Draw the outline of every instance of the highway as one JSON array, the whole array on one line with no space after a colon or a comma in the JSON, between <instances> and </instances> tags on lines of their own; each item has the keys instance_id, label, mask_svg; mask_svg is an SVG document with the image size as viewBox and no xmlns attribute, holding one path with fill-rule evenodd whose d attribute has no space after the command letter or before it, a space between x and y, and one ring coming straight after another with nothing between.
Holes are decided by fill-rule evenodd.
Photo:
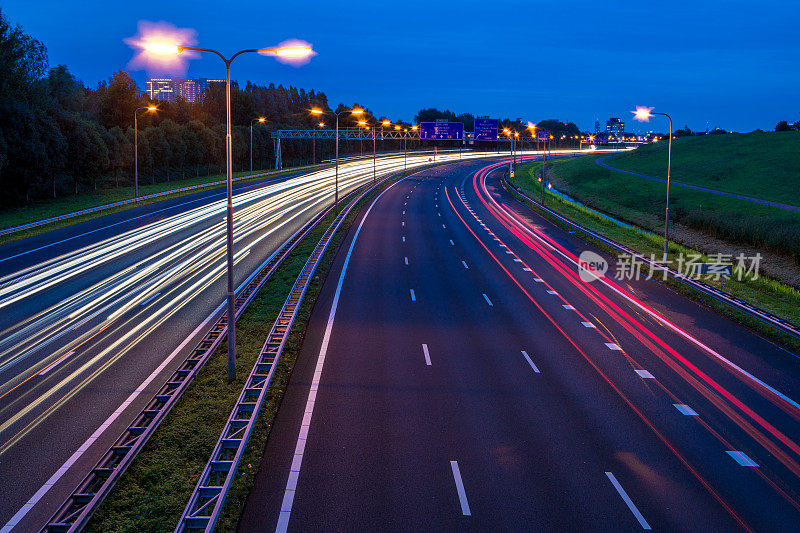
<instances>
[{"instance_id":1,"label":"highway","mask_svg":"<svg viewBox=\"0 0 800 533\"><path fill-rule=\"evenodd\" d=\"M39 529L222 312L225 295L224 187L138 207L0 246L0 478L12 481L13 490L3 490L0 511L2 532ZM328 169L234 184L236 286L240 285L306 222L333 202L334 170ZM373 161L369 159L339 165L339 196L373 179ZM377 177L404 169L404 157L393 154L377 159ZM406 161L409 168L429 163L429 155L410 155ZM455 154L440 159L459 159Z\"/></svg>"},{"instance_id":2,"label":"highway","mask_svg":"<svg viewBox=\"0 0 800 533\"><path fill-rule=\"evenodd\" d=\"M501 164L473 161L424 170L393 185L362 212L342 245L320 294L239 527L240 531L577 530L608 531L797 531L800 518L800 364L796 356L655 281L605 278L588 283L579 278L576 260L581 251L592 250L607 257L613 274L616 261L518 203L500 185Z\"/></svg>"}]
</instances>

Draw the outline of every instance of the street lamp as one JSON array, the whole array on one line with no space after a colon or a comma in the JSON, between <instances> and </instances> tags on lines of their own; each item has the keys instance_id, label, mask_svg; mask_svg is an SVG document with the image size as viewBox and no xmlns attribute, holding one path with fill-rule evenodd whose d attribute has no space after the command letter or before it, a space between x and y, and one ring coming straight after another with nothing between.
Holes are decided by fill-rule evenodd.
<instances>
[{"instance_id":1,"label":"street lamp","mask_svg":"<svg viewBox=\"0 0 800 533\"><path fill-rule=\"evenodd\" d=\"M315 143L317 134L315 129L314 131L314 135L312 139L312 165L315 165ZM318 126L320 129L325 127L325 123L324 122L320 122L319 121Z\"/></svg>"},{"instance_id":2,"label":"street lamp","mask_svg":"<svg viewBox=\"0 0 800 533\"><path fill-rule=\"evenodd\" d=\"M236 376L235 331L235 312L233 242L232 172L232 146L230 65L235 58L244 53L272 54L276 57L291 60L297 60L309 57L314 53L310 46L300 45L241 50L227 58L219 52L212 49L184 46L167 42L150 41L144 44L145 51L156 56L167 56L180 54L184 51L209 52L215 54L225 63L226 71L226 159L227 193L226 223L227 227L227 275L228 279L227 296L228 346L228 381L232 382Z\"/></svg>"},{"instance_id":3,"label":"street lamp","mask_svg":"<svg viewBox=\"0 0 800 533\"><path fill-rule=\"evenodd\" d=\"M335 134L336 139L335 142L335 200L334 205L336 214L338 215L338 177L339 155L339 115L345 113L350 113L353 115L360 115L364 113L363 109L352 108L354 109L346 109L336 112L331 111L329 113L334 115L336 119ZM319 115L326 113L326 112L320 109L315 108L311 109L311 113Z\"/></svg>"},{"instance_id":4,"label":"street lamp","mask_svg":"<svg viewBox=\"0 0 800 533\"><path fill-rule=\"evenodd\" d=\"M634 119L641 122L649 122L651 115L659 115L667 117L669 124L668 153L667 178L666 198L665 219L664 257L664 261L667 262L668 253L669 231L669 203L670 183L671 161L671 146L673 125L671 116L667 113L653 112L652 108L637 106L636 111L633 111Z\"/></svg>"},{"instance_id":5,"label":"street lamp","mask_svg":"<svg viewBox=\"0 0 800 533\"><path fill-rule=\"evenodd\" d=\"M149 106L147 107L142 107L135 109L134 114L134 142L135 148L134 152L135 168L135 199L138 199L138 111L143 110L150 112L154 112L158 110L156 106Z\"/></svg>"},{"instance_id":6,"label":"street lamp","mask_svg":"<svg viewBox=\"0 0 800 533\"><path fill-rule=\"evenodd\" d=\"M252 178L253 172L253 122L265 123L266 119L265 117L259 117L254 119L251 119L250 124L250 175Z\"/></svg>"},{"instance_id":7,"label":"street lamp","mask_svg":"<svg viewBox=\"0 0 800 533\"><path fill-rule=\"evenodd\" d=\"M372 127L373 147L373 183L377 182L376 181L376 131L377 127ZM358 124L363 127L367 130L370 130L370 126L364 121L359 121Z\"/></svg>"}]
</instances>

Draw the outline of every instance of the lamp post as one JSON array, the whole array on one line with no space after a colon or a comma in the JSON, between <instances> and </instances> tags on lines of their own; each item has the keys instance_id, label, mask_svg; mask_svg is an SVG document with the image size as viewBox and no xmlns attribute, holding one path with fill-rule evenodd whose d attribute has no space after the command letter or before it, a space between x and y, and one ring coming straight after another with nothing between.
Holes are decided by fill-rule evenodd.
<instances>
[{"instance_id":1,"label":"lamp post","mask_svg":"<svg viewBox=\"0 0 800 533\"><path fill-rule=\"evenodd\" d=\"M259 117L254 119L251 119L250 124L250 176L254 175L253 174L253 123L255 122L264 123L266 119L263 117Z\"/></svg>"},{"instance_id":2,"label":"lamp post","mask_svg":"<svg viewBox=\"0 0 800 533\"><path fill-rule=\"evenodd\" d=\"M149 112L154 112L158 109L154 106L149 106L147 107L142 107L135 109L134 114L134 164L135 170L134 174L135 190L135 199L138 199L138 111L145 110Z\"/></svg>"},{"instance_id":3,"label":"lamp post","mask_svg":"<svg viewBox=\"0 0 800 533\"><path fill-rule=\"evenodd\" d=\"M673 122L671 117L668 113L654 112L649 108L639 106L634 112L634 119L641 122L649 122L651 115L659 115L667 117L669 124L668 153L667 176L666 201L665 214L665 227L664 250L664 260L666 263L668 256L669 228L669 204L670 184L671 162L671 146L673 127Z\"/></svg>"},{"instance_id":4,"label":"lamp post","mask_svg":"<svg viewBox=\"0 0 800 533\"><path fill-rule=\"evenodd\" d=\"M364 113L363 109L358 109L355 108L351 109L346 109L336 112L328 112L334 115L336 120L335 133L335 203L334 201L335 212L338 216L338 177L339 155L339 115L348 112L354 115L359 115ZM320 115L325 113L325 111L316 108L311 110L311 113Z\"/></svg>"},{"instance_id":5,"label":"lamp post","mask_svg":"<svg viewBox=\"0 0 800 533\"><path fill-rule=\"evenodd\" d=\"M376 181L376 137L375 132L376 128L374 127L372 128L373 148L373 183L377 182ZM369 132L370 128L366 121L359 121L358 125L362 127Z\"/></svg>"},{"instance_id":6,"label":"lamp post","mask_svg":"<svg viewBox=\"0 0 800 533\"><path fill-rule=\"evenodd\" d=\"M312 165L315 165L315 143L317 134L316 133L317 130L314 130L314 135L312 139ZM324 122L319 122L318 125L319 128L324 128L325 124Z\"/></svg>"},{"instance_id":7,"label":"lamp post","mask_svg":"<svg viewBox=\"0 0 800 533\"><path fill-rule=\"evenodd\" d=\"M302 59L314 53L310 46L290 46L240 50L228 58L219 52L212 49L184 46L171 43L150 41L144 45L145 50L151 54L165 56L176 55L186 51L206 52L216 54L224 63L226 67L226 159L227 193L226 221L227 231L227 309L228 331L228 382L234 381L236 376L235 327L236 318L235 313L233 243L232 172L232 142L230 76L230 65L238 56L247 53L273 54L277 57L289 59Z\"/></svg>"}]
</instances>

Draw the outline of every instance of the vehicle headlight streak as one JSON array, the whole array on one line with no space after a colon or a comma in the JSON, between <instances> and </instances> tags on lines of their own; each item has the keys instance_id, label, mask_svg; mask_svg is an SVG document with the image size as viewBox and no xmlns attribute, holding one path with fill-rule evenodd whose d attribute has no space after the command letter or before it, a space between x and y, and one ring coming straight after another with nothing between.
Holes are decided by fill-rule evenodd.
<instances>
[{"instance_id":1,"label":"vehicle headlight streak","mask_svg":"<svg viewBox=\"0 0 800 533\"><path fill-rule=\"evenodd\" d=\"M81 354L94 354L71 372L69 360L0 410L1 433L68 386L73 387L0 447L0 454L97 376L220 278L224 267L225 224L222 215L226 201L220 200L120 234L0 278L0 309L54 288L72 279L88 276L90 285L60 302L6 327L0 334L0 373L29 359L33 362L0 386L0 398L74 350L76 361ZM235 261L241 261L266 239L298 218L332 202L335 171L326 169L238 194L234 197L236 242L240 248ZM340 164L339 187L344 190L372 181L373 163L371 159ZM377 174L382 175L428 164L430 154L410 155L405 162L402 155L385 156L377 160ZM145 259L121 266L119 270L99 280L98 267L126 261L136 251L145 250L181 233L190 233L164 249L156 249ZM461 159L499 157L494 153L463 153ZM439 154L437 162L459 160L459 154ZM59 344L57 348L46 354L48 347L71 335L75 336ZM193 229L210 221L220 221L191 233ZM75 331L88 326L85 332Z\"/></svg>"}]
</instances>

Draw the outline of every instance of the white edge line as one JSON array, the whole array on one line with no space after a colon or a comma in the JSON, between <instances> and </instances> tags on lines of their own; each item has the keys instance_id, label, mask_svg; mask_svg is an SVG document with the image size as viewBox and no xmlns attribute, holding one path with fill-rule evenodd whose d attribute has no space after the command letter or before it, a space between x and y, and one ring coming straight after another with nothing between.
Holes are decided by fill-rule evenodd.
<instances>
[{"instance_id":1,"label":"white edge line","mask_svg":"<svg viewBox=\"0 0 800 533\"><path fill-rule=\"evenodd\" d=\"M313 413L316 395L336 313L343 283L354 247L360 234L362 228L376 202L390 189L406 179L401 179L389 186L375 198L361 220L351 243L344 261L337 285L317 361L313 381L309 391L302 423L298 436L290 472L286 487L276 528L276 532L282 533L287 530L293 504L297 481L303 457L307 433ZM411 292L413 300L413 288Z\"/></svg>"},{"instance_id":2,"label":"white edge line","mask_svg":"<svg viewBox=\"0 0 800 533\"><path fill-rule=\"evenodd\" d=\"M540 371L536 365L533 362L525 350L521 351L522 355L524 356L528 363L534 371L536 373L540 373Z\"/></svg>"},{"instance_id":3,"label":"white edge line","mask_svg":"<svg viewBox=\"0 0 800 533\"><path fill-rule=\"evenodd\" d=\"M428 345L423 343L422 346L423 351L425 360L427 366L431 366L431 361L429 353Z\"/></svg>"},{"instance_id":4,"label":"white edge line","mask_svg":"<svg viewBox=\"0 0 800 533\"><path fill-rule=\"evenodd\" d=\"M451 459L450 463L456 486L463 516L471 516L471 512L469 506L459 468L457 461L452 461Z\"/></svg>"}]
</instances>

